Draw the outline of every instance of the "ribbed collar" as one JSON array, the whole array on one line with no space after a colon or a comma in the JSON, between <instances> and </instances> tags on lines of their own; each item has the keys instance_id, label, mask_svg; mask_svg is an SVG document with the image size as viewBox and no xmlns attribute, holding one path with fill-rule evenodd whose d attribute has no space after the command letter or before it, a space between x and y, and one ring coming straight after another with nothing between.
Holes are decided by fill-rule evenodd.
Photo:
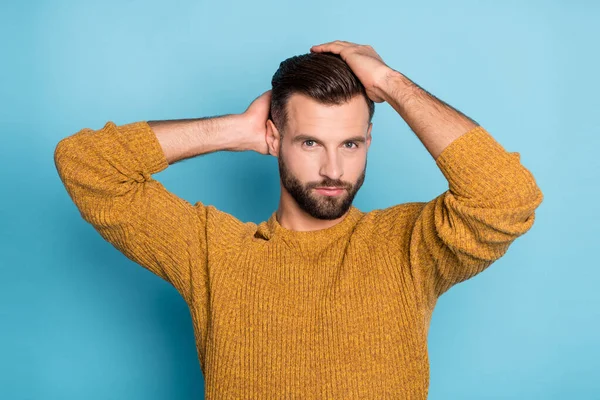
<instances>
[{"instance_id":1,"label":"ribbed collar","mask_svg":"<svg viewBox=\"0 0 600 400\"><path fill-rule=\"evenodd\" d=\"M360 220L364 213L351 204L349 211L343 219L335 225L324 229L309 231L296 231L287 229L280 225L277 219L275 210L266 222L259 225L259 232L268 239L279 238L289 243L300 244L311 244L316 245L325 243L342 236L349 235L358 221Z\"/></svg>"}]
</instances>

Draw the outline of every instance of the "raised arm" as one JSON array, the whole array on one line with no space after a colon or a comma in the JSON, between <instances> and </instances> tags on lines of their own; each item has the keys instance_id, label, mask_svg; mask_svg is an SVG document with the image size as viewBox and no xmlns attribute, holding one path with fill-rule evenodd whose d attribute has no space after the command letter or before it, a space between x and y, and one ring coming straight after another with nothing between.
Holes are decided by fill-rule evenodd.
<instances>
[{"instance_id":1,"label":"raised arm","mask_svg":"<svg viewBox=\"0 0 600 400\"><path fill-rule=\"evenodd\" d=\"M428 203L411 203L391 207L381 213L382 223L391 229L390 239L398 251L408 250L408 261L413 280L429 307L433 307L438 297L453 285L476 275L502 256L515 239L529 230L534 222L534 212L543 200L543 196L532 175L520 162L520 154L516 152L509 153L482 127L473 120L429 93L400 73L387 66L371 46L362 46L347 42L338 41L313 47L311 51L329 51L341 55L364 85L370 98L377 102L387 101L404 119L428 150L449 183L449 189Z\"/></svg>"},{"instance_id":2,"label":"raised arm","mask_svg":"<svg viewBox=\"0 0 600 400\"><path fill-rule=\"evenodd\" d=\"M83 217L108 241L129 258L171 283L189 303L196 293L196 299L203 299L206 281L207 238L206 233L207 223L221 212L198 201L193 205L168 191L152 175L165 169L169 164L185 158L221 150L261 150L260 118L267 113L261 107L269 102L266 94L256 99L244 114L190 120L137 122L118 126L108 121L103 128L96 130L85 128L59 142L54 153L55 166L67 191ZM262 141L266 150L263 121Z\"/></svg>"},{"instance_id":3,"label":"raised arm","mask_svg":"<svg viewBox=\"0 0 600 400\"><path fill-rule=\"evenodd\" d=\"M412 210L410 218L403 217L403 205L390 208L396 224L392 229L399 244L408 249L409 264L416 284L420 289L428 307L432 309L438 297L454 285L477 275L505 254L512 243L531 228L534 222L536 209L543 200L543 195L531 173L520 162L520 154L516 152L507 152L483 127L479 126L470 130L446 147L435 162L449 183L449 189L427 203L413 203L407 208ZM408 236L401 234L408 227Z\"/></svg>"},{"instance_id":4,"label":"raised arm","mask_svg":"<svg viewBox=\"0 0 600 400\"><path fill-rule=\"evenodd\" d=\"M406 222L412 227L408 245L411 269L417 284L421 289L427 304L431 310L440 295L456 284L475 276L505 254L509 246L514 240L528 231L534 223L535 210L543 200L543 196L532 175L520 162L520 154L516 152L509 153L482 127L473 120L429 93L397 71L391 70L378 83L379 92L405 120L431 154L449 184L449 189L419 209L416 220ZM396 231L403 225L397 224Z\"/></svg>"}]
</instances>

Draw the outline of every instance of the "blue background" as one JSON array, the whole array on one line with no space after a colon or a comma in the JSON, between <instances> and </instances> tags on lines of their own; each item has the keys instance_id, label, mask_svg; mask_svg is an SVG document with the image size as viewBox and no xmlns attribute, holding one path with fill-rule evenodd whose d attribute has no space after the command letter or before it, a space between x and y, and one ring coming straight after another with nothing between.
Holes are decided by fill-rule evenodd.
<instances>
[{"instance_id":1,"label":"blue background","mask_svg":"<svg viewBox=\"0 0 600 400\"><path fill-rule=\"evenodd\" d=\"M257 95L270 88L270 78L285 57L308 52L311 45L339 39L373 46L386 63L482 124L506 149L521 153L521 163L532 172L545 196L532 229L513 244L505 256L481 274L451 289L440 298L432 319L429 342L431 372L430 399L600 399L600 310L598 246L599 197L598 48L600 8L594 1L425 2L383 1L234 2L180 1L4 1L0 7L1 66L0 83L1 174L0 389L1 399L202 399L204 387L187 305L171 285L124 257L83 220L61 184L53 163L53 151L59 140L85 127L100 129L108 120L121 124L141 120L190 118L242 112ZM201 200L246 221L261 222L278 207L279 185L276 158L252 152L218 152L181 162L154 176L170 190L191 202ZM422 144L388 103L377 104L366 180L354 203L363 212L411 201L427 201L447 190L447 182Z\"/></svg>"}]
</instances>

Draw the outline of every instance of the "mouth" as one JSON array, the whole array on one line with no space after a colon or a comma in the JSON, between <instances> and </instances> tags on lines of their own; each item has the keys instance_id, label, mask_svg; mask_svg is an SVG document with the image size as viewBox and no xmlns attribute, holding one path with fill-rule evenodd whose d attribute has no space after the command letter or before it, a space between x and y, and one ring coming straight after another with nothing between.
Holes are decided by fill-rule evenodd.
<instances>
[{"instance_id":1,"label":"mouth","mask_svg":"<svg viewBox=\"0 0 600 400\"><path fill-rule=\"evenodd\" d=\"M323 187L319 188L315 188L316 191L321 194L329 196L336 196L342 194L345 190L344 188L334 187Z\"/></svg>"}]
</instances>

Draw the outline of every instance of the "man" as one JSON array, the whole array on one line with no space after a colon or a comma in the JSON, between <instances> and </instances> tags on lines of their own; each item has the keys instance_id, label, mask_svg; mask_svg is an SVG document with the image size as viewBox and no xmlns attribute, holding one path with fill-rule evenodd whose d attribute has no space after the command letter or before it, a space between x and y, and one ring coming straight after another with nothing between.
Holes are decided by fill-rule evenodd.
<instances>
[{"instance_id":1,"label":"man","mask_svg":"<svg viewBox=\"0 0 600 400\"><path fill-rule=\"evenodd\" d=\"M101 130L84 129L58 143L54 158L60 177L83 218L126 256L173 284L189 305L208 399L291 398L314 399L426 399L429 383L427 336L431 314L439 296L454 285L476 275L505 254L512 241L529 230L543 196L531 173L520 164L519 153L508 153L481 125L434 97L384 62L372 47L337 41L312 47L310 53L285 60L272 79L272 89L257 98L243 114L186 120L137 122L119 126L109 121ZM238 151L250 150L278 157L282 192L278 209L263 223L244 223L211 205L191 204L167 191L151 175L182 159L221 150ZM449 189L429 202L408 203L364 213L351 204L364 179L375 101L390 103L421 140L449 182Z\"/></svg>"}]
</instances>

